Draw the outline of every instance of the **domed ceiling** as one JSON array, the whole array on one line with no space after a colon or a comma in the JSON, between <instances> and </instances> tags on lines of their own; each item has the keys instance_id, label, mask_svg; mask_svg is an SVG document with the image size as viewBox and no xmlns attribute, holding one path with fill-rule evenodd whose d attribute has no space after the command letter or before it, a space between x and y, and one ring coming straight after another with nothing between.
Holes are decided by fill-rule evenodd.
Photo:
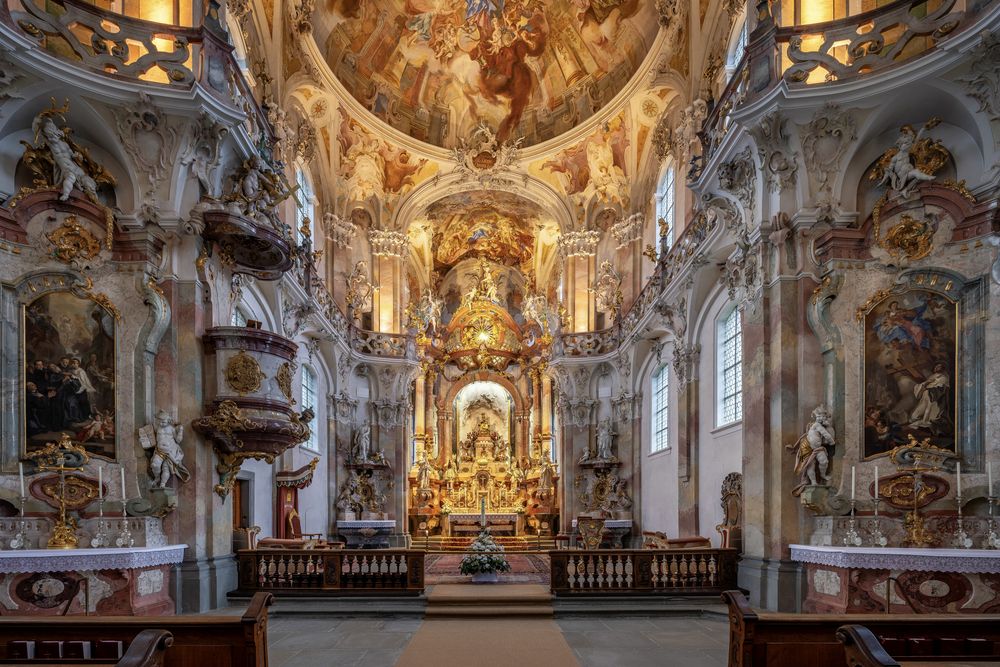
<instances>
[{"instance_id":1,"label":"domed ceiling","mask_svg":"<svg viewBox=\"0 0 1000 667\"><path fill-rule=\"evenodd\" d=\"M631 78L652 45L659 27L652 0L328 0L325 11L321 7L313 16L315 38L331 70L353 96L377 117L416 139L443 147L454 147L483 121L496 131L501 141L523 137L525 146L548 140L583 122L611 100Z\"/></svg>"}]
</instances>

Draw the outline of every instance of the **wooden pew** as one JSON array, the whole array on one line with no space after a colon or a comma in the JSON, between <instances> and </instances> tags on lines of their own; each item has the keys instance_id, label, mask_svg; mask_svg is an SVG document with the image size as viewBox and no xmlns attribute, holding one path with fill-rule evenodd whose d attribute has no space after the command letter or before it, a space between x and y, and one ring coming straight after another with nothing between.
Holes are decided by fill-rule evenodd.
<instances>
[{"instance_id":1,"label":"wooden pew","mask_svg":"<svg viewBox=\"0 0 1000 667\"><path fill-rule=\"evenodd\" d=\"M752 609L741 592L731 590L721 594L729 609L730 632L729 667L842 667L848 662L844 647L837 639L836 630L844 625L859 624L866 626L879 638L888 653L898 660L927 661L961 661L972 655L985 657L994 656L994 660L1000 661L1000 615L964 614L807 614L761 612Z\"/></svg>"},{"instance_id":2,"label":"wooden pew","mask_svg":"<svg viewBox=\"0 0 1000 667\"><path fill-rule=\"evenodd\" d=\"M955 656L911 656L917 659L898 662L887 652L877 636L863 625L852 624L841 626L836 633L838 640L844 645L848 667L903 667L920 664L925 665L929 663L940 665L946 661L951 664ZM1000 664L1000 658L994 655L977 655L975 650L982 650L986 646L978 646L974 642L963 647L964 653L960 659L962 664L979 664L988 663L992 665Z\"/></svg>"},{"instance_id":3,"label":"wooden pew","mask_svg":"<svg viewBox=\"0 0 1000 667\"><path fill-rule=\"evenodd\" d=\"M268 608L274 599L270 593L258 592L252 598L243 616L198 615L153 617L118 616L78 616L70 617L8 616L0 617L0 658L7 656L17 643L26 641L89 642L93 640L118 641L129 645L145 630L150 628L169 631L174 643L164 654L163 667L267 667L267 632Z\"/></svg>"},{"instance_id":4,"label":"wooden pew","mask_svg":"<svg viewBox=\"0 0 1000 667\"><path fill-rule=\"evenodd\" d=\"M8 644L8 655L0 660L0 665L32 665L36 667L86 667L99 665L119 667L163 667L165 651L173 644L172 634L164 630L147 629L140 632L128 646L126 651L122 652L123 642L98 640L94 641L16 641Z\"/></svg>"}]
</instances>

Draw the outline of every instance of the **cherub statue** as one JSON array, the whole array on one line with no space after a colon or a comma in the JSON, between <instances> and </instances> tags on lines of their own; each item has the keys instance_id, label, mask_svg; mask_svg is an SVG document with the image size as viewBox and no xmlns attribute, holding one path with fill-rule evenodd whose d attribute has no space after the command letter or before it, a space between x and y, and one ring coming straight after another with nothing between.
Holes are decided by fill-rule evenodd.
<instances>
[{"instance_id":1,"label":"cherub statue","mask_svg":"<svg viewBox=\"0 0 1000 667\"><path fill-rule=\"evenodd\" d=\"M155 416L153 424L142 427L139 431L139 440L142 447L153 452L150 461L150 474L154 488L165 488L173 474L183 482L187 482L191 474L182 463L184 454L180 446L183 436L183 425L176 423L166 411L160 410Z\"/></svg>"},{"instance_id":2,"label":"cherub statue","mask_svg":"<svg viewBox=\"0 0 1000 667\"><path fill-rule=\"evenodd\" d=\"M825 406L819 406L812 412L812 419L805 433L793 444L785 448L794 451L796 459L794 471L800 475L799 484L792 490L793 496L799 496L806 486L828 485L830 481L829 466L829 454L827 447L833 448L835 444L835 432L832 422L832 415Z\"/></svg>"}]
</instances>

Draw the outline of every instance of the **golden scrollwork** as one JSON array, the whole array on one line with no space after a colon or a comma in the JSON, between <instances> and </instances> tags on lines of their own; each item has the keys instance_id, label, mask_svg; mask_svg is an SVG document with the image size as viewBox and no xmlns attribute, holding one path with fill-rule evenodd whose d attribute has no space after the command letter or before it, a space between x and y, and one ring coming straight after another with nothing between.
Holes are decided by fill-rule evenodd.
<instances>
[{"instance_id":1,"label":"golden scrollwork","mask_svg":"<svg viewBox=\"0 0 1000 667\"><path fill-rule=\"evenodd\" d=\"M244 351L240 351L230 359L226 367L224 376L229 387L241 395L258 391L262 387L262 382L266 377L262 371L257 360Z\"/></svg>"},{"instance_id":2,"label":"golden scrollwork","mask_svg":"<svg viewBox=\"0 0 1000 667\"><path fill-rule=\"evenodd\" d=\"M933 531L927 529L923 516L914 510L906 514L904 520L904 527L906 531L906 544L911 547L922 548L936 546L939 542Z\"/></svg>"},{"instance_id":3,"label":"golden scrollwork","mask_svg":"<svg viewBox=\"0 0 1000 667\"><path fill-rule=\"evenodd\" d=\"M907 474L885 480L880 483L879 496L889 502L896 507L914 506L923 507L935 496L940 494L941 489L934 480L925 477L921 479L921 483L917 485L913 474Z\"/></svg>"},{"instance_id":4,"label":"golden scrollwork","mask_svg":"<svg viewBox=\"0 0 1000 667\"><path fill-rule=\"evenodd\" d=\"M47 443L44 447L27 454L26 458L32 460L40 470L57 470L64 467L80 468L90 461L90 457L87 451L81 446L73 443L69 434L63 433L58 443L54 442Z\"/></svg>"},{"instance_id":5,"label":"golden scrollwork","mask_svg":"<svg viewBox=\"0 0 1000 667\"><path fill-rule=\"evenodd\" d=\"M275 380L279 389L288 401L295 403L292 393L292 384L294 368L292 363L286 361L280 365L275 376Z\"/></svg>"},{"instance_id":6,"label":"golden scrollwork","mask_svg":"<svg viewBox=\"0 0 1000 667\"><path fill-rule=\"evenodd\" d=\"M880 242L880 246L893 257L898 259L902 257L912 260L922 259L930 254L933 248L934 227L928 220L915 218L909 215L903 215L898 223L888 230Z\"/></svg>"},{"instance_id":7,"label":"golden scrollwork","mask_svg":"<svg viewBox=\"0 0 1000 667\"><path fill-rule=\"evenodd\" d=\"M223 400L212 414L199 420L205 427L219 432L230 437L236 430L252 430L259 426L258 422L244 416L243 412L236 403L230 400Z\"/></svg>"},{"instance_id":8,"label":"golden scrollwork","mask_svg":"<svg viewBox=\"0 0 1000 667\"><path fill-rule=\"evenodd\" d=\"M57 502L62 498L67 508L73 510L81 510L99 497L98 487L96 483L77 475L71 474L65 476L64 486L57 477L51 477L41 484L41 493Z\"/></svg>"},{"instance_id":9,"label":"golden scrollwork","mask_svg":"<svg viewBox=\"0 0 1000 667\"><path fill-rule=\"evenodd\" d=\"M878 303L889 296L891 294L891 290L884 289L878 291L874 294L861 306L856 311L856 321L862 322L870 310Z\"/></svg>"},{"instance_id":10,"label":"golden scrollwork","mask_svg":"<svg viewBox=\"0 0 1000 667\"><path fill-rule=\"evenodd\" d=\"M80 224L75 215L70 215L65 218L60 226L45 236L54 247L53 256L58 261L68 264L77 259L90 260L100 252L100 243L86 227Z\"/></svg>"},{"instance_id":11,"label":"golden scrollwork","mask_svg":"<svg viewBox=\"0 0 1000 667\"><path fill-rule=\"evenodd\" d=\"M890 460L902 470L915 471L936 471L945 469L950 460L958 460L958 456L954 451L933 445L928 437L919 442L912 434L908 434L908 443L896 447L888 453Z\"/></svg>"}]
</instances>

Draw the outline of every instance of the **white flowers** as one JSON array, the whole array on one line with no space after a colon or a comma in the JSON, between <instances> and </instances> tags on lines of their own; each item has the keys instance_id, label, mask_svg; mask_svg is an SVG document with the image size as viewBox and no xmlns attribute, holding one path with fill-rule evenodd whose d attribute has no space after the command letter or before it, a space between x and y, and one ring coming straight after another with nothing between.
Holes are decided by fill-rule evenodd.
<instances>
[{"instance_id":1,"label":"white flowers","mask_svg":"<svg viewBox=\"0 0 1000 667\"><path fill-rule=\"evenodd\" d=\"M460 570L462 574L472 574L494 572L505 572L510 571L510 565L504 556L504 548L496 542L485 530L477 538L469 547L469 552L462 560Z\"/></svg>"}]
</instances>

